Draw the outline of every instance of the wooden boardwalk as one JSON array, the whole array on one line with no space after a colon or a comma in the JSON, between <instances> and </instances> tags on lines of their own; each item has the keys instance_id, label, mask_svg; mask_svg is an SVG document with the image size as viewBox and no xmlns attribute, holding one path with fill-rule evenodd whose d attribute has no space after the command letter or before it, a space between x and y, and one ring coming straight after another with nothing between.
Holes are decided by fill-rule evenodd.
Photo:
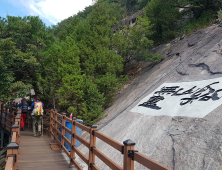
<instances>
[{"instance_id":1,"label":"wooden boardwalk","mask_svg":"<svg viewBox=\"0 0 222 170\"><path fill-rule=\"evenodd\" d=\"M51 149L49 144L52 143L52 139L46 134L45 135L38 138L39 137L33 137L32 135L32 131L31 129L27 130L27 127L25 131L21 131L20 138L19 149L18 162L18 166L19 170L70 170L74 170L77 168L70 168L68 167L69 163L64 156L60 151L54 151Z\"/></svg>"},{"instance_id":2,"label":"wooden boardwalk","mask_svg":"<svg viewBox=\"0 0 222 170\"><path fill-rule=\"evenodd\" d=\"M96 170L100 170L95 163L95 155L109 167L109 168L117 170L134 170L134 161L135 161L152 170L170 170L170 169L159 163L135 151L134 148L135 143L129 139L124 141L123 144L118 142L107 136L97 131L97 126L95 125L88 127L77 122L76 118L71 119L66 117L64 114L60 114L56 111L50 110L50 116L42 116L51 121L48 123L43 121L43 125L47 125L51 128L49 130L57 143L54 143L50 136L46 135L39 137L33 137L31 128L24 131L19 131L21 123L19 109L17 112L17 116L14 115L14 111L12 108L10 113L5 112L6 116L3 118L3 105L1 105L0 119L1 120L1 127L10 129L11 141L7 146L7 158L5 170L58 170L84 170L75 159L75 153L88 165L89 169ZM111 146L119 152L123 154L123 167L121 167L110 159L99 150L96 147L96 138L98 138L104 142ZM84 145L89 148L89 157L86 157L76 146L75 140L80 141ZM82 129L90 134L90 142L87 141L77 134L77 127ZM71 148L69 152L64 146L65 140ZM70 122L72 126L71 130L65 126L66 122ZM71 140L65 136L65 132L68 132L71 136ZM70 162L77 167L70 167L68 166ZM58 134L62 138L60 142L57 138ZM57 129L59 125L61 129L61 132ZM9 121L11 125L7 125ZM6 117L11 116L11 119ZM7 107L5 111L8 111ZM61 117L61 120L57 119ZM59 145L62 146L60 149Z\"/></svg>"}]
</instances>

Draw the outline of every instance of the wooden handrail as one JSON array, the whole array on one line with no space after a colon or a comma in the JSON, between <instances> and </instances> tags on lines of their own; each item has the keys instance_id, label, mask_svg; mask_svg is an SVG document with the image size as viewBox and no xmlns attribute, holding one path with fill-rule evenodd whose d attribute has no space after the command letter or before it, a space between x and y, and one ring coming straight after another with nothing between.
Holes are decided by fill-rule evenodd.
<instances>
[{"instance_id":1,"label":"wooden handrail","mask_svg":"<svg viewBox=\"0 0 222 170\"><path fill-rule=\"evenodd\" d=\"M95 148L93 148L93 151L98 158L99 158L107 165L112 169L115 170L123 170L123 168L122 168L118 165L115 163L105 155L97 149Z\"/></svg>"},{"instance_id":2,"label":"wooden handrail","mask_svg":"<svg viewBox=\"0 0 222 170\"><path fill-rule=\"evenodd\" d=\"M75 159L71 159L71 161L78 170L83 170L81 166L79 165Z\"/></svg>"},{"instance_id":3,"label":"wooden handrail","mask_svg":"<svg viewBox=\"0 0 222 170\"><path fill-rule=\"evenodd\" d=\"M49 119L51 117L49 116L43 115L42 118L45 118Z\"/></svg>"},{"instance_id":4,"label":"wooden handrail","mask_svg":"<svg viewBox=\"0 0 222 170\"><path fill-rule=\"evenodd\" d=\"M11 142L17 143L15 142L17 142L16 138L17 138L16 132L12 132L12 137Z\"/></svg>"},{"instance_id":5,"label":"wooden handrail","mask_svg":"<svg viewBox=\"0 0 222 170\"><path fill-rule=\"evenodd\" d=\"M134 155L134 160L146 167L150 169L151 170L170 170L170 169L159 163L145 156L138 152L135 152Z\"/></svg>"},{"instance_id":6,"label":"wooden handrail","mask_svg":"<svg viewBox=\"0 0 222 170\"><path fill-rule=\"evenodd\" d=\"M124 145L108 137L97 131L94 132L94 133L96 137L100 139L114 148L119 151L123 153L123 149Z\"/></svg>"},{"instance_id":7,"label":"wooden handrail","mask_svg":"<svg viewBox=\"0 0 222 170\"><path fill-rule=\"evenodd\" d=\"M5 170L14 170L13 165L15 161L14 159L16 158L12 157L8 157L7 161L6 162Z\"/></svg>"},{"instance_id":8,"label":"wooden handrail","mask_svg":"<svg viewBox=\"0 0 222 170\"><path fill-rule=\"evenodd\" d=\"M85 131L90 133L90 128L81 124L77 122L76 121L76 126L80 128Z\"/></svg>"},{"instance_id":9,"label":"wooden handrail","mask_svg":"<svg viewBox=\"0 0 222 170\"><path fill-rule=\"evenodd\" d=\"M60 122L56 121L54 122L61 127L63 126Z\"/></svg>"},{"instance_id":10,"label":"wooden handrail","mask_svg":"<svg viewBox=\"0 0 222 170\"><path fill-rule=\"evenodd\" d=\"M68 150L66 149L64 145L62 145L62 148L65 152L70 159L70 154Z\"/></svg>"},{"instance_id":11,"label":"wooden handrail","mask_svg":"<svg viewBox=\"0 0 222 170\"><path fill-rule=\"evenodd\" d=\"M59 145L61 145L61 143L57 137L53 138L56 140Z\"/></svg>"},{"instance_id":12,"label":"wooden handrail","mask_svg":"<svg viewBox=\"0 0 222 170\"><path fill-rule=\"evenodd\" d=\"M62 136L67 144L71 147L71 143L67 138L66 136Z\"/></svg>"},{"instance_id":13,"label":"wooden handrail","mask_svg":"<svg viewBox=\"0 0 222 170\"><path fill-rule=\"evenodd\" d=\"M75 138L81 143L85 145L86 147L90 149L90 143L88 142L84 139L76 134L75 133Z\"/></svg>"},{"instance_id":14,"label":"wooden handrail","mask_svg":"<svg viewBox=\"0 0 222 170\"><path fill-rule=\"evenodd\" d=\"M49 127L50 123L46 122L43 122L44 125L48 125Z\"/></svg>"},{"instance_id":15,"label":"wooden handrail","mask_svg":"<svg viewBox=\"0 0 222 170\"><path fill-rule=\"evenodd\" d=\"M70 134L72 134L72 132L69 128L65 127L64 126L65 131L69 133Z\"/></svg>"},{"instance_id":16,"label":"wooden handrail","mask_svg":"<svg viewBox=\"0 0 222 170\"><path fill-rule=\"evenodd\" d=\"M58 117L62 119L64 117L62 115L56 112L57 116Z\"/></svg>"},{"instance_id":17,"label":"wooden handrail","mask_svg":"<svg viewBox=\"0 0 222 170\"><path fill-rule=\"evenodd\" d=\"M87 164L89 163L89 159L83 154L74 146L72 149L74 149L78 156Z\"/></svg>"},{"instance_id":18,"label":"wooden handrail","mask_svg":"<svg viewBox=\"0 0 222 170\"><path fill-rule=\"evenodd\" d=\"M57 132L57 135L58 133L60 137L61 136L61 132L57 129L53 129Z\"/></svg>"},{"instance_id":19,"label":"wooden handrail","mask_svg":"<svg viewBox=\"0 0 222 170\"><path fill-rule=\"evenodd\" d=\"M70 123L72 123L72 120L69 118L67 117L63 118Z\"/></svg>"},{"instance_id":20,"label":"wooden handrail","mask_svg":"<svg viewBox=\"0 0 222 170\"><path fill-rule=\"evenodd\" d=\"M45 125L50 125L50 132L54 137L57 142L65 152L70 159L70 164L75 166L78 170L82 170L81 166L76 162L75 157L75 153L87 164L89 170L100 170L95 164L95 156L96 156L112 169L123 170L134 170L134 160L146 167L152 170L170 170L170 169L159 163L137 152L134 152L134 147L135 143L128 145L124 145L101 133L96 130L96 126L93 126L90 128L77 122L76 119L72 120L63 115L60 114L52 110L47 110L50 112L50 116L42 116L50 120L50 123L44 122ZM7 162L5 170L15 170L17 167L17 162L15 158L19 157L18 156L18 148L20 128L20 118L14 120L15 116L14 115L14 110L10 109L12 113L8 113L8 108L5 108L5 113L3 111L4 109L1 104L1 113L0 111L1 124L9 128L12 133L11 142L8 146L7 155ZM96 147L96 138L100 139L122 153L124 153L124 167L122 168L110 159L100 151ZM89 148L89 159L76 148L75 144L75 140L78 140L88 148ZM89 133L90 133L90 142L88 142L84 139L76 134L76 126ZM71 122L72 126L72 130L68 129L65 125L65 121ZM71 148L70 152L63 146L65 141ZM65 131L71 134L71 142L65 135ZM133 160L129 155L129 150L133 155ZM58 140L57 135L61 136L61 142ZM57 119L58 117L62 119L62 124ZM58 129L58 126L60 126L62 130L61 133ZM4 121L2 123L3 114L5 114ZM13 127L8 125L9 121L11 125L14 123ZM20 116L20 112L18 112L17 116ZM7 116L11 116L10 120Z\"/></svg>"},{"instance_id":21,"label":"wooden handrail","mask_svg":"<svg viewBox=\"0 0 222 170\"><path fill-rule=\"evenodd\" d=\"M91 164L91 169L94 170L99 170L99 169L95 164Z\"/></svg>"},{"instance_id":22,"label":"wooden handrail","mask_svg":"<svg viewBox=\"0 0 222 170\"><path fill-rule=\"evenodd\" d=\"M137 152L134 152L134 147L135 143L133 141L129 140L124 141L122 144L103 134L97 131L96 132L97 126L93 125L91 128L81 124L77 122L76 118L71 119L67 118L64 114L62 115L52 110L50 112L50 132L54 138L61 147L65 152L70 159L70 165L74 165L78 170L82 170L81 166L75 161L75 153L88 165L88 170L100 170L95 164L95 156L96 156L112 169L119 170L134 170L134 160L146 167L152 170L170 170L170 169L159 163ZM96 148L96 138L98 138L112 147L123 154L123 168L118 165ZM89 148L89 158L88 158L76 148L75 144L75 140L78 140L88 148ZM76 134L76 126L89 133L90 133L90 143L81 137ZM65 121L72 123L72 128L71 130L65 127ZM63 146L65 141L71 148L70 152ZM65 131L71 134L71 142L65 135ZM57 120L57 116L62 119L62 124ZM59 124L61 131L61 133L57 128ZM57 137L58 134L61 138L61 142Z\"/></svg>"},{"instance_id":23,"label":"wooden handrail","mask_svg":"<svg viewBox=\"0 0 222 170\"><path fill-rule=\"evenodd\" d=\"M72 138L71 136L71 144L70 159L70 165L74 165L73 164L78 168L76 169L83 169L79 167L81 166L80 165L76 165L76 163L79 164L74 160L75 158L75 153L76 155L74 148L72 147L76 146L76 141L74 135L76 134L76 125L75 124L77 120L75 119L73 119L72 122L72 134L70 134L74 136Z\"/></svg>"},{"instance_id":24,"label":"wooden handrail","mask_svg":"<svg viewBox=\"0 0 222 170\"><path fill-rule=\"evenodd\" d=\"M11 143L7 145L7 159L6 163L5 170L16 170L17 168L18 153L18 149L19 145L18 146L19 140L19 133L18 133L20 128L19 117L16 119L15 120L14 110L16 109L9 107L11 108L3 107L3 105L2 103L0 109L1 107L0 118L1 126L10 132L11 132ZM9 113L8 114L8 109L11 112ZM3 117L3 112L4 114L4 120ZM10 117L10 118L7 117L11 116Z\"/></svg>"}]
</instances>

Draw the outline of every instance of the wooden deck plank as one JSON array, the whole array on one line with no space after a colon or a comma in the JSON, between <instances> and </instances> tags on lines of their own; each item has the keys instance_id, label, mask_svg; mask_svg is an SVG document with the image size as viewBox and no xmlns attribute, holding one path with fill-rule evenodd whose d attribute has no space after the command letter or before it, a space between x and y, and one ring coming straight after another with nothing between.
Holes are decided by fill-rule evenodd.
<instances>
[{"instance_id":1,"label":"wooden deck plank","mask_svg":"<svg viewBox=\"0 0 222 170\"><path fill-rule=\"evenodd\" d=\"M58 151L54 151L51 149L49 144L53 142L53 141L47 134L43 134L45 135L38 138L39 137L34 137L33 138L31 129L27 130L29 131L21 131L20 138L19 149L18 162L18 166L19 170L31 170L29 169L35 170L40 169L47 170L51 169L56 170L76 170L76 168L70 168L68 167L69 163L65 158L62 153Z\"/></svg>"}]
</instances>

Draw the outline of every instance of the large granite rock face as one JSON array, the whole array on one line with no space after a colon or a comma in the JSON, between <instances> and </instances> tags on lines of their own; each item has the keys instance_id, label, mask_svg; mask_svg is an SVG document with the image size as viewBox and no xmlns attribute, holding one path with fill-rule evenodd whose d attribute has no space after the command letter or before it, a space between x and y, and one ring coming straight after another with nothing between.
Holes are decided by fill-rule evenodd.
<instances>
[{"instance_id":1,"label":"large granite rock face","mask_svg":"<svg viewBox=\"0 0 222 170\"><path fill-rule=\"evenodd\" d=\"M125 140L130 139L136 142L135 149L152 159L174 170L222 170L222 106L220 106L202 118L194 118L182 116L178 117L162 116L151 116L133 112L130 111L140 100L154 91L158 87L165 82L172 82L193 81L216 78L222 76L222 28L214 25L202 30L201 30L190 36L184 38L177 43L160 46L152 51L160 52L164 55L166 55L166 59L151 69L144 69L141 75L119 95L111 107L106 110L107 117L98 122L98 128L100 132L108 136L121 143ZM123 155L108 145L97 139L97 148L115 162L122 166L123 159ZM96 158L96 165L103 170L110 169L103 162ZM135 162L135 169L139 170L148 169ZM88 156L88 150L85 146L80 146L80 150Z\"/></svg>"}]
</instances>

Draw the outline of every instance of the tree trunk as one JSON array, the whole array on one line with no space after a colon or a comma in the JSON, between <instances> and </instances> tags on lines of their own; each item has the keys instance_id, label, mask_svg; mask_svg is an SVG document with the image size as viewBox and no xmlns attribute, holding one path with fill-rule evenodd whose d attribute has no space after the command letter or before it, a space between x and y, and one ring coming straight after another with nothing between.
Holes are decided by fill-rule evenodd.
<instances>
[{"instance_id":1,"label":"tree trunk","mask_svg":"<svg viewBox=\"0 0 222 170\"><path fill-rule=\"evenodd\" d=\"M55 111L55 97L53 93L53 108Z\"/></svg>"}]
</instances>

